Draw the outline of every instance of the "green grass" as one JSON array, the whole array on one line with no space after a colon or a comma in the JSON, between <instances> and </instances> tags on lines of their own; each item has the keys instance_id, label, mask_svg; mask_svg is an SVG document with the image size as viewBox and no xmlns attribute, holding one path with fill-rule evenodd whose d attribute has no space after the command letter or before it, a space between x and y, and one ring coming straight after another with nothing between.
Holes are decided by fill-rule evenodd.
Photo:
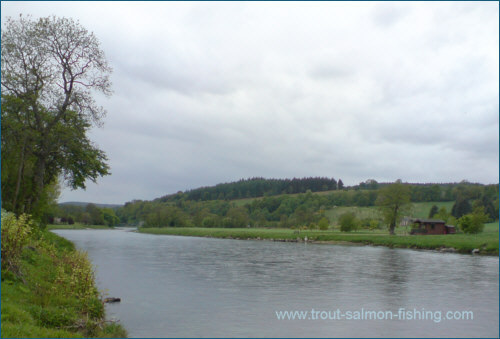
<instances>
[{"instance_id":1,"label":"green grass","mask_svg":"<svg viewBox=\"0 0 500 339\"><path fill-rule=\"evenodd\" d=\"M376 206L364 207L344 207L340 206L327 210L325 213L326 215L333 223L337 223L340 216L341 215L348 212L352 212L355 213L358 219L380 219L380 214L378 209ZM429 213L432 206L435 205L439 208L445 207L449 213L454 203L452 200L451 202L428 202L412 203L412 207L410 211L408 216L418 218L428 218Z\"/></svg>"},{"instance_id":2,"label":"green grass","mask_svg":"<svg viewBox=\"0 0 500 339\"><path fill-rule=\"evenodd\" d=\"M86 225L76 223L72 225L62 224L53 225L55 224L47 225L47 229L49 230L58 229L109 229L113 228L106 225Z\"/></svg>"},{"instance_id":3,"label":"green grass","mask_svg":"<svg viewBox=\"0 0 500 339\"><path fill-rule=\"evenodd\" d=\"M138 231L142 233L221 238L244 239L261 239L285 241L303 241L306 236L309 241L339 243L350 243L376 245L403 248L426 249L454 248L461 253L469 253L476 248L480 249L481 254L498 255L499 241L498 222L485 225L485 232L477 235L458 234L450 235L429 235L425 236L403 235L390 236L386 230L351 232L353 233L344 233L334 230L325 231L307 230L298 231L289 229L240 228L139 228Z\"/></svg>"},{"instance_id":4,"label":"green grass","mask_svg":"<svg viewBox=\"0 0 500 339\"><path fill-rule=\"evenodd\" d=\"M450 201L448 202L428 202L412 203L413 207L412 214L413 217L422 218L428 218L429 214L430 211L433 205L437 205L438 209L445 207L448 212L450 213L454 203L454 201Z\"/></svg>"},{"instance_id":5,"label":"green grass","mask_svg":"<svg viewBox=\"0 0 500 339\"><path fill-rule=\"evenodd\" d=\"M338 206L326 211L325 210L325 214L329 219L329 220L335 224L337 224L339 219L342 214L348 213L354 213L358 219L379 219L380 217L378 209L375 207L348 207Z\"/></svg>"},{"instance_id":6,"label":"green grass","mask_svg":"<svg viewBox=\"0 0 500 339\"><path fill-rule=\"evenodd\" d=\"M75 258L76 253L73 243L48 231L44 231L37 236L23 249L18 272L13 272L8 268L2 269L1 284L1 337L35 337L66 338L97 337L126 337L126 332L120 324L111 324L104 322L104 307L99 297L93 294L88 297L83 297L75 291L81 291L81 278L74 287L72 279L79 276L73 272L83 268ZM91 280L89 287L95 292L95 283Z\"/></svg>"}]
</instances>

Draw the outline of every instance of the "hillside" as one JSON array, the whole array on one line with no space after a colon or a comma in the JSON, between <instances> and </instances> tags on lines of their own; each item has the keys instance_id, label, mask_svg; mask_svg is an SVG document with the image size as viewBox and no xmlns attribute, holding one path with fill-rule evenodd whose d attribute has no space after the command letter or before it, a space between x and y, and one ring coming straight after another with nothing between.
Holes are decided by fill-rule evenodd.
<instances>
[{"instance_id":1,"label":"hillside","mask_svg":"<svg viewBox=\"0 0 500 339\"><path fill-rule=\"evenodd\" d=\"M306 193L307 191L318 192L335 190L344 188L341 178L338 181L333 178L315 177L307 178L279 179L252 178L242 179L236 182L223 183L207 187L202 187L174 194L164 196L158 199L160 202L174 201L182 198L188 200L200 201L217 200L230 200L246 198L254 198L266 196L272 196L284 194L289 194Z\"/></svg>"},{"instance_id":2,"label":"hillside","mask_svg":"<svg viewBox=\"0 0 500 339\"><path fill-rule=\"evenodd\" d=\"M143 225L149 227L248 227L315 227L323 218L331 225L336 222L343 207L374 208L381 185L372 179L362 185L340 189L330 190L312 192L317 186L306 186L317 182L311 179L274 180L258 178L182 192L150 201L132 201L116 211L121 223L132 225ZM436 205L440 208L446 206L446 213L450 213L453 205L458 197L466 202L466 207L470 209L475 203L484 206L491 218L496 219L498 208L498 185L481 185L466 183L457 184L407 184L410 194L410 202L415 203L425 203L425 207L418 207L418 215L428 216L431 206ZM281 187L285 183L290 184L294 180L302 180L302 189L308 193L289 193L276 190L254 190L260 193L265 192L264 196L232 199L225 198L233 195L223 192L235 192L237 188L249 187L258 188L266 187L271 188ZM358 215L365 224L381 225L381 216L369 212ZM209 198L219 190L220 199L209 199ZM205 199L200 197L206 195Z\"/></svg>"},{"instance_id":3,"label":"hillside","mask_svg":"<svg viewBox=\"0 0 500 339\"><path fill-rule=\"evenodd\" d=\"M72 206L85 207L90 203L88 202L62 202L64 203L60 203L57 205L64 206ZM99 208L109 208L114 209L124 206L120 204L109 204L91 203L93 204Z\"/></svg>"}]
</instances>

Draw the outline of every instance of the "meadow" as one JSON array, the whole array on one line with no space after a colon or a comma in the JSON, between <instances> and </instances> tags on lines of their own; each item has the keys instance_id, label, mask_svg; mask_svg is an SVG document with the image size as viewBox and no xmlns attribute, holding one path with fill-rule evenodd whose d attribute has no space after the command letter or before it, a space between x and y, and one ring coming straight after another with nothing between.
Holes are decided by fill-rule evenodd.
<instances>
[{"instance_id":1,"label":"meadow","mask_svg":"<svg viewBox=\"0 0 500 339\"><path fill-rule=\"evenodd\" d=\"M471 253L473 249L478 249L480 254L499 255L499 223L486 223L484 233L474 234L426 235L404 235L405 228L399 227L396 235L392 236L388 234L387 230L362 230L346 233L334 229L326 231L312 230L301 230L270 228L201 228L195 227L177 228L173 227L159 228L139 228L138 232L144 233L170 235L206 237L249 240L259 240L301 242L305 241L319 243L371 245L399 248L405 248L435 250L447 249L461 253Z\"/></svg>"}]
</instances>

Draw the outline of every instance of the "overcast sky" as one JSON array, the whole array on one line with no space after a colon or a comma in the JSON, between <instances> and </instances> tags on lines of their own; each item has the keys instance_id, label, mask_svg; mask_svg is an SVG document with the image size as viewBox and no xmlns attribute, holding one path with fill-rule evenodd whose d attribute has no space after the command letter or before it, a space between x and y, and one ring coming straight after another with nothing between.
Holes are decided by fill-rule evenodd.
<instances>
[{"instance_id":1,"label":"overcast sky","mask_svg":"<svg viewBox=\"0 0 500 339\"><path fill-rule=\"evenodd\" d=\"M108 156L112 174L88 185L87 191L63 189L60 201L88 201L100 203L122 203L135 199L152 199L178 191L251 177L286 178L313 176L340 178L349 186L367 180L421 182L457 182L463 179L483 183L499 183L499 2L493 2L203 2L1 2L2 17L30 14L35 17L53 15L75 18L98 37L108 60L114 69L112 77L114 94L111 98L97 97L108 113L103 127L92 131L91 138Z\"/></svg>"}]
</instances>

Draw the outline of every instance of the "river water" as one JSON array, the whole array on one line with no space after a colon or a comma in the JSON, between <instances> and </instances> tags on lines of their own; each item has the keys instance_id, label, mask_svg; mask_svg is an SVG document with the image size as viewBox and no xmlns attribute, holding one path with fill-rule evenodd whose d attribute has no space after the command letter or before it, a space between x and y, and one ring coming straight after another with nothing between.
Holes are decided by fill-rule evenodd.
<instances>
[{"instance_id":1,"label":"river water","mask_svg":"<svg viewBox=\"0 0 500 339\"><path fill-rule=\"evenodd\" d=\"M107 305L108 318L117 318L128 331L130 337L499 337L499 257L478 256L365 246L345 246L217 239L141 234L124 230L58 230L54 232L74 242L78 248L86 250L96 269L96 278L99 288L110 297L121 297L121 303Z\"/></svg>"}]
</instances>

